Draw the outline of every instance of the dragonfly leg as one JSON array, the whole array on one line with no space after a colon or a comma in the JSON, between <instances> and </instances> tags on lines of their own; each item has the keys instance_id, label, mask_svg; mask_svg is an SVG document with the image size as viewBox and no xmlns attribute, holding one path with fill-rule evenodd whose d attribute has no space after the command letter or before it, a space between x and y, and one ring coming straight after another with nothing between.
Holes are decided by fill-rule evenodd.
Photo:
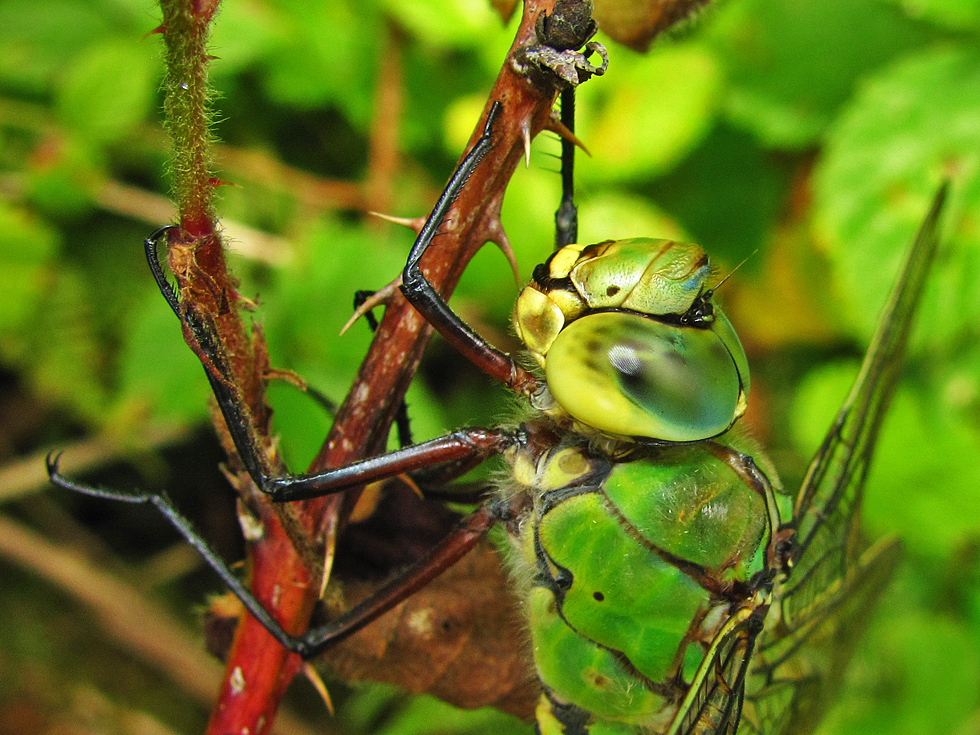
<instances>
[{"instance_id":1,"label":"dragonfly leg","mask_svg":"<svg viewBox=\"0 0 980 735\"><path fill-rule=\"evenodd\" d=\"M356 631L405 599L451 566L476 544L497 519L482 508L462 521L459 527L405 574L395 579L366 601L341 617L300 636L288 634L180 512L165 493L142 491L125 492L79 483L61 474L58 467L58 456L48 458L47 469L52 483L65 489L101 498L133 503L146 503L155 506L189 543L194 547L251 614L285 647L305 657L309 657ZM444 463L456 463L460 470L473 466L488 453L499 451L520 439L515 433L471 429L455 432L450 435L318 475L267 479L267 483L279 483L280 491L285 490L288 499L306 498L399 475L411 470Z\"/></svg>"},{"instance_id":2,"label":"dragonfly leg","mask_svg":"<svg viewBox=\"0 0 980 735\"><path fill-rule=\"evenodd\" d=\"M567 137L561 137L561 164L562 198L555 215L555 251L578 241L578 211L574 199L574 177L575 141ZM560 121L569 133L574 133L575 97L574 87L562 91L560 98Z\"/></svg>"},{"instance_id":3,"label":"dragonfly leg","mask_svg":"<svg viewBox=\"0 0 980 735\"><path fill-rule=\"evenodd\" d=\"M260 489L276 502L302 500L339 492L355 487L432 466L458 463L470 467L512 445L515 440L514 433L501 429L465 428L434 439L342 467L311 474L264 477Z\"/></svg>"},{"instance_id":4,"label":"dragonfly leg","mask_svg":"<svg viewBox=\"0 0 980 735\"><path fill-rule=\"evenodd\" d=\"M232 374L216 336L217 332L209 316L199 313L192 303L180 301L177 291L169 282L160 263L158 249L160 242L169 243L170 233L178 228L174 226L166 226L158 229L145 240L144 249L150 269L159 290L180 321L187 340L201 361L211 388L243 465L258 487L263 488L263 478L270 474L264 454L258 446L247 409L236 393L233 381L228 377Z\"/></svg>"},{"instance_id":5,"label":"dragonfly leg","mask_svg":"<svg viewBox=\"0 0 980 735\"><path fill-rule=\"evenodd\" d=\"M530 396L538 392L541 387L538 379L530 372L516 363L513 358L489 344L458 316L451 309L426 278L421 267L421 260L444 221L450 208L481 161L492 148L493 127L503 108L499 101L493 104L488 114L483 134L459 164L414 243L403 274L401 289L405 297L436 330L458 351L483 372L519 393Z\"/></svg>"},{"instance_id":6,"label":"dragonfly leg","mask_svg":"<svg viewBox=\"0 0 980 735\"><path fill-rule=\"evenodd\" d=\"M251 427L251 419L237 395L210 319L179 299L178 292L167 279L158 254L160 243L169 241L170 226L158 229L145 242L145 250L152 274L165 300L180 320L185 333L202 362L219 407L243 464L258 488L277 502L306 499L333 493L407 473L436 468L438 480L459 475L521 439L519 433L496 429L469 428L350 465L313 474L276 476L268 472ZM480 540L494 521L487 512L479 511L467 519L423 560L352 611L299 637L287 633L195 529L164 493L140 491L124 492L79 483L60 473L56 456L48 460L48 472L52 483L64 489L113 500L154 505L208 563L245 607L283 646L307 658L352 633L403 600L454 563ZM408 437L406 420L400 430L402 439Z\"/></svg>"},{"instance_id":7,"label":"dragonfly leg","mask_svg":"<svg viewBox=\"0 0 980 735\"><path fill-rule=\"evenodd\" d=\"M303 647L301 639L287 633L213 549L204 538L199 535L190 522L176 507L166 494L137 490L130 492L118 491L77 482L61 474L59 470L59 456L52 454L47 458L47 469L51 482L58 487L96 497L138 504L147 503L157 508L178 531L190 545L195 548L252 615L262 624L279 643L298 653Z\"/></svg>"},{"instance_id":8,"label":"dragonfly leg","mask_svg":"<svg viewBox=\"0 0 980 735\"><path fill-rule=\"evenodd\" d=\"M465 428L434 439L341 467L310 474L273 476L260 475L257 486L275 502L285 502L308 499L336 493L363 485L438 465L451 465L453 475L458 476L490 456L500 453L519 439L515 432L499 429ZM48 462L49 477L55 485L97 496L137 502L151 502L151 494L129 494L106 490L95 492L84 489L58 473L56 462Z\"/></svg>"},{"instance_id":9,"label":"dragonfly leg","mask_svg":"<svg viewBox=\"0 0 980 735\"><path fill-rule=\"evenodd\" d=\"M467 428L420 444L401 448L392 453L360 461L343 467L305 475L274 475L265 468L261 453L256 445L248 416L234 394L223 359L208 321L190 307L183 305L165 275L157 253L158 243L167 236L171 228L161 228L147 239L145 245L148 262L158 287L186 330L197 344L208 378L232 439L244 465L258 488L276 502L303 500L344 491L365 484L434 465L461 463L470 466L509 446L513 440L512 434L500 429ZM399 432L405 437L407 426Z\"/></svg>"},{"instance_id":10,"label":"dragonfly leg","mask_svg":"<svg viewBox=\"0 0 980 735\"><path fill-rule=\"evenodd\" d=\"M328 622L310 629L302 636L304 650L301 655L308 657L314 656L355 633L417 592L455 564L474 548L498 520L495 514L485 507L481 507L462 519L455 529L421 559L405 571L388 582L366 599L342 615Z\"/></svg>"},{"instance_id":11,"label":"dragonfly leg","mask_svg":"<svg viewBox=\"0 0 980 735\"><path fill-rule=\"evenodd\" d=\"M424 557L402 574L392 580L364 601L339 617L298 636L288 634L177 508L165 493L141 491L125 492L79 483L61 474L58 468L58 456L52 454L47 461L49 477L54 484L62 488L96 497L139 504L147 503L156 507L181 534L202 556L244 606L280 644L305 658L310 658L359 630L412 595L458 561L481 540L498 519L490 512L482 507L462 520L456 528Z\"/></svg>"}]
</instances>

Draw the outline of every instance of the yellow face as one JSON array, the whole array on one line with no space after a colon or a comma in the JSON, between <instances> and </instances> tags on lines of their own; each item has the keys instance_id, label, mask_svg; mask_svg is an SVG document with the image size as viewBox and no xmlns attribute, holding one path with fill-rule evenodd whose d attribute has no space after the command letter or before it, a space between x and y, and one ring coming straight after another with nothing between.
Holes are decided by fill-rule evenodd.
<instances>
[{"instance_id":1,"label":"yellow face","mask_svg":"<svg viewBox=\"0 0 980 735\"><path fill-rule=\"evenodd\" d=\"M513 317L518 334L544 370L548 386L561 409L577 421L606 434L668 442L699 441L725 432L744 411L748 386L747 360L730 323L704 292L709 269L708 258L698 245L662 240L638 238L586 246L570 245L557 252L547 264L547 275L541 275L523 290Z\"/></svg>"}]
</instances>

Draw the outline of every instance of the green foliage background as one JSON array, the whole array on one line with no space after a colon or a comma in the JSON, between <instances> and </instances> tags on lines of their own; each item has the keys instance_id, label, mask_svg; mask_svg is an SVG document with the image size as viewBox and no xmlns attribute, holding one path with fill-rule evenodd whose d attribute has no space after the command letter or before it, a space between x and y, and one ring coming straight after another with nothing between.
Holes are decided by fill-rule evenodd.
<instances>
[{"instance_id":1,"label":"green foliage background","mask_svg":"<svg viewBox=\"0 0 980 735\"><path fill-rule=\"evenodd\" d=\"M980 725L980 2L976 0L721 0L643 56L610 43L610 71L581 90L579 132L593 156L579 158L581 240L641 235L682 236L700 242L717 261L719 276L748 259L721 293L754 366L752 424L793 486L845 393L906 246L942 177L953 178L943 252L924 305L910 363L880 446L864 509L869 535L898 534L906 544L906 559L859 654L840 703L821 733L967 733ZM161 41L150 35L159 13L150 0L4 0L0 5L0 283L1 461L5 463L90 435L109 439L117 457L136 457L141 482L180 484L182 465L167 466L146 444L147 426L202 425L207 421L207 383L147 274L140 243L154 226L166 222L167 147L160 120ZM481 0L225 0L214 29L215 132L222 144L220 201L244 295L256 295L274 366L289 368L332 397L341 399L370 338L363 327L338 337L356 288L379 288L397 275L412 233L364 217L361 184L370 178L369 144L379 119L395 116L401 160L384 182L390 214L413 217L427 212L463 147L513 34ZM66 711L80 729L76 693L83 690L151 712L156 727L198 731L206 715L147 673L120 689L86 663L69 673L67 659L94 661L98 650L79 642L92 633L60 609L65 599L1 560L0 724L31 703L41 732ZM493 422L508 400L438 344L409 401L417 439L461 425ZM505 204L505 221L523 277L551 250L558 144L544 137L534 143L530 168L517 172ZM462 715L436 704L395 700L371 690L345 699L326 731L363 732L382 723L387 733L504 731L492 714ZM517 290L503 256L489 247L474 261L452 303L496 342L512 347L506 323ZM323 438L328 420L306 398L287 386L273 386L278 428L292 468L302 469ZM402 110L379 110L374 100L385 47L401 48ZM50 494L40 485L2 509L26 520L52 512ZM185 597L166 602L190 619ZM128 731L117 723L78 731ZM43 690L27 695L21 676Z\"/></svg>"}]
</instances>

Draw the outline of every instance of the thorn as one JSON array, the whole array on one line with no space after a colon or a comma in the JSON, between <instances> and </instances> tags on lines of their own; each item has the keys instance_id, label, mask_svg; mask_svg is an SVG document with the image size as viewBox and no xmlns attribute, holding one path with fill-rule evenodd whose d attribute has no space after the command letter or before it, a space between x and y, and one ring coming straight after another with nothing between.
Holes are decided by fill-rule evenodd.
<instances>
[{"instance_id":1,"label":"thorn","mask_svg":"<svg viewBox=\"0 0 980 735\"><path fill-rule=\"evenodd\" d=\"M553 114L545 125L544 129L557 134L560 137L571 142L580 149L587 155L591 157L591 153L584 143L557 118Z\"/></svg>"},{"instance_id":2,"label":"thorn","mask_svg":"<svg viewBox=\"0 0 980 735\"><path fill-rule=\"evenodd\" d=\"M416 234L419 234L426 221L426 217L412 218L404 218L396 217L373 211L369 211L368 214L396 224L406 226L413 230Z\"/></svg>"},{"instance_id":3,"label":"thorn","mask_svg":"<svg viewBox=\"0 0 980 735\"><path fill-rule=\"evenodd\" d=\"M151 36L157 34L164 34L166 31L166 25L162 24L149 31L142 36L141 40L145 40Z\"/></svg>"},{"instance_id":4,"label":"thorn","mask_svg":"<svg viewBox=\"0 0 980 735\"><path fill-rule=\"evenodd\" d=\"M520 131L523 141L525 162L526 168L530 168L531 137L527 120L524 120L521 125Z\"/></svg>"},{"instance_id":5,"label":"thorn","mask_svg":"<svg viewBox=\"0 0 980 735\"><path fill-rule=\"evenodd\" d=\"M406 473L398 475L398 479L404 482L420 499L424 500L425 498L424 494L415 481Z\"/></svg>"},{"instance_id":6,"label":"thorn","mask_svg":"<svg viewBox=\"0 0 980 735\"><path fill-rule=\"evenodd\" d=\"M383 489L389 479L385 479L371 483L365 486L359 496L347 520L352 523L359 523L364 521L372 516L380 502Z\"/></svg>"},{"instance_id":7,"label":"thorn","mask_svg":"<svg viewBox=\"0 0 980 735\"><path fill-rule=\"evenodd\" d=\"M209 178L209 182L212 186L216 188L222 186L231 186L237 188L242 188L240 184L226 180L214 177Z\"/></svg>"},{"instance_id":8,"label":"thorn","mask_svg":"<svg viewBox=\"0 0 980 735\"><path fill-rule=\"evenodd\" d=\"M244 309L248 311L257 311L259 308L258 300L249 298L237 292L234 292L234 298L238 301L240 301Z\"/></svg>"},{"instance_id":9,"label":"thorn","mask_svg":"<svg viewBox=\"0 0 980 735\"><path fill-rule=\"evenodd\" d=\"M335 715L333 704L326 686L316 669L310 663L304 663L302 671L314 688L320 695L331 717Z\"/></svg>"},{"instance_id":10,"label":"thorn","mask_svg":"<svg viewBox=\"0 0 980 735\"><path fill-rule=\"evenodd\" d=\"M323 568L319 592L318 599L322 599L325 594L328 582L331 577L333 564L335 559L335 554L338 525L338 518L337 514L329 514L329 518L321 534L324 545L324 551ZM329 697L327 697L327 707L332 711L332 706L329 702Z\"/></svg>"},{"instance_id":11,"label":"thorn","mask_svg":"<svg viewBox=\"0 0 980 735\"><path fill-rule=\"evenodd\" d=\"M342 329L339 335L342 335L359 319L376 306L387 305L395 294L402 283L402 277L400 274L396 279L384 287L367 298L354 312Z\"/></svg>"},{"instance_id":12,"label":"thorn","mask_svg":"<svg viewBox=\"0 0 980 735\"><path fill-rule=\"evenodd\" d=\"M521 284L518 266L513 248L498 216L491 219L486 229L486 239L494 243L504 254L511 266L516 286L519 288Z\"/></svg>"},{"instance_id":13,"label":"thorn","mask_svg":"<svg viewBox=\"0 0 980 735\"><path fill-rule=\"evenodd\" d=\"M351 523L360 523L369 519L376 511L386 489L391 489L393 481L397 481L402 483L421 500L425 499L423 492L415 481L406 472L396 476L374 482L366 485L357 500L347 520Z\"/></svg>"},{"instance_id":14,"label":"thorn","mask_svg":"<svg viewBox=\"0 0 980 735\"><path fill-rule=\"evenodd\" d=\"M264 381L280 380L292 385L302 392L308 391L308 386L305 380L293 371L284 369L270 368L263 372L262 377Z\"/></svg>"}]
</instances>

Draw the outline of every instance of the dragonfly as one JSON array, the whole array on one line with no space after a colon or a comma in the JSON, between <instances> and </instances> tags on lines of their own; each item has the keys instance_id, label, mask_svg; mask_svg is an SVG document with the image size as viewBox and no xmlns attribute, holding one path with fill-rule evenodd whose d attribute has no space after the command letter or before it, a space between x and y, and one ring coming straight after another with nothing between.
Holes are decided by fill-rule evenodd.
<instances>
[{"instance_id":1,"label":"dragonfly","mask_svg":"<svg viewBox=\"0 0 980 735\"><path fill-rule=\"evenodd\" d=\"M151 268L163 296L212 363L205 368L234 443L257 487L278 503L310 498L433 467L466 469L499 455L510 469L486 500L422 561L345 614L295 635L287 633L162 493L125 492L82 484L60 473L56 457L49 458L49 477L60 487L96 496L156 506L203 556L247 608L283 646L310 659L390 610L469 551L498 523L506 532L513 590L521 602L542 694L535 717L540 735L696 734L810 732L830 699L832 685L898 556L894 541L866 546L859 527L862 490L933 256L945 190L941 188L919 230L854 385L794 497L781 490L764 452L738 427L750 392L748 361L733 327L715 299L709 256L695 244L648 238L560 245L518 297L513 324L528 353L517 360L488 343L451 309L426 278L419 263L467 181L494 146L494 122L506 109L500 100L491 106L482 135L461 162L415 241L402 276L401 292L462 356L524 399L524 417L517 425L464 429L337 469L306 475L266 476L250 442L243 412L225 387L208 325L180 306L156 255L169 233L164 227L145 242Z\"/></svg>"}]
</instances>

